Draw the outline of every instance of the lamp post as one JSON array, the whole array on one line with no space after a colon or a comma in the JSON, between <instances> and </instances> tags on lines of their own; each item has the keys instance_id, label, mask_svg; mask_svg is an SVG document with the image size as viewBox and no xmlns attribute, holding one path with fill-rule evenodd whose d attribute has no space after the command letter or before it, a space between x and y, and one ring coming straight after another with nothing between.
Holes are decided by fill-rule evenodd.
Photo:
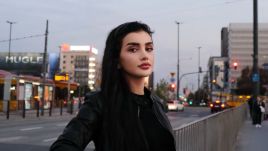
<instances>
[{"instance_id":1,"label":"lamp post","mask_svg":"<svg viewBox=\"0 0 268 151\"><path fill-rule=\"evenodd\" d=\"M11 41L12 29L12 25L16 23L16 22L9 21L5 21L9 24L10 24L10 28L9 37L9 43L8 56L8 64L10 61L10 55L11 45Z\"/></svg>"},{"instance_id":2,"label":"lamp post","mask_svg":"<svg viewBox=\"0 0 268 151\"><path fill-rule=\"evenodd\" d=\"M259 89L260 81L258 69L258 7L257 0L254 0L253 3L253 75L252 79L253 83L253 100L256 101L259 94Z\"/></svg>"},{"instance_id":3,"label":"lamp post","mask_svg":"<svg viewBox=\"0 0 268 151\"><path fill-rule=\"evenodd\" d=\"M42 90L43 88L41 103L42 103L41 108L41 116L44 116L44 112L45 96L45 86L46 80L47 64L47 45L48 29L48 19L46 22L45 40L45 43L43 57L43 83L42 88L43 86Z\"/></svg>"},{"instance_id":4,"label":"lamp post","mask_svg":"<svg viewBox=\"0 0 268 151\"><path fill-rule=\"evenodd\" d=\"M198 91L197 96L197 97L198 103L200 98L199 96L200 82L200 74L201 70L200 63L200 52L201 46L197 47L198 49L198 86L197 93Z\"/></svg>"},{"instance_id":5,"label":"lamp post","mask_svg":"<svg viewBox=\"0 0 268 151\"><path fill-rule=\"evenodd\" d=\"M179 76L180 78L180 62L179 64L180 59L179 46L179 25L182 23L177 21L176 22L177 26L178 24L178 56L177 60L178 58L177 63L177 90L176 94L177 93L176 97L178 100L179 96L180 84Z\"/></svg>"}]
</instances>

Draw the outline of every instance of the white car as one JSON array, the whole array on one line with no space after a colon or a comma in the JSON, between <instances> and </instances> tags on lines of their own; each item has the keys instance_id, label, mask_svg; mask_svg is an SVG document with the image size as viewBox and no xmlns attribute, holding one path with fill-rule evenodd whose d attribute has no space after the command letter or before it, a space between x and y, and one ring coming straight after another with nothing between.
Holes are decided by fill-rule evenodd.
<instances>
[{"instance_id":1,"label":"white car","mask_svg":"<svg viewBox=\"0 0 268 151\"><path fill-rule=\"evenodd\" d=\"M169 111L183 111L184 110L184 106L182 102L175 100L170 100L168 101L167 102L167 106Z\"/></svg>"}]
</instances>

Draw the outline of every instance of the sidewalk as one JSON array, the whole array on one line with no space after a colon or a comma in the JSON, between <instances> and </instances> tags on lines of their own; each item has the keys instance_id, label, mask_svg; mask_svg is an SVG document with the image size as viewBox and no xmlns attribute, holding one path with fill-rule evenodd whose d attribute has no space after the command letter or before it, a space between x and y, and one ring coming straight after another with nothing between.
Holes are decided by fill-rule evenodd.
<instances>
[{"instance_id":1,"label":"sidewalk","mask_svg":"<svg viewBox=\"0 0 268 151\"><path fill-rule=\"evenodd\" d=\"M252 126L252 122L249 118L248 120L246 120L244 124L240 130L238 134L236 146L235 151L267 151L268 149L268 141L267 143L268 135L268 120L266 120L262 122L262 127L260 128L256 128L253 124Z\"/></svg>"},{"instance_id":2,"label":"sidewalk","mask_svg":"<svg viewBox=\"0 0 268 151\"><path fill-rule=\"evenodd\" d=\"M72 115L69 113L68 113L66 108L63 109L62 114L61 116L60 113L60 109L58 108L54 108L52 111L51 116L49 116L49 110L45 110L44 112L44 116L41 116L41 112L39 113L39 117L36 116L37 112L36 110L26 110L25 114L25 118L22 117L22 112L21 110L17 111L14 111L10 112L9 119L6 119L6 113L2 112L0 112L0 121L6 120L8 121L17 120L21 120L38 119L45 119L47 118L58 117L58 118L66 116L75 116L77 111L78 110L74 110Z\"/></svg>"}]
</instances>

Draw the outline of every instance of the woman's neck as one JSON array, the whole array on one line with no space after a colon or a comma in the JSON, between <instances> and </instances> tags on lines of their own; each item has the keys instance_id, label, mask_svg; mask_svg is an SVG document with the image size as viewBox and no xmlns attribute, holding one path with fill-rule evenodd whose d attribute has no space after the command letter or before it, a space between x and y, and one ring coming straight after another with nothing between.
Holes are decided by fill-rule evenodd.
<instances>
[{"instance_id":1,"label":"woman's neck","mask_svg":"<svg viewBox=\"0 0 268 151\"><path fill-rule=\"evenodd\" d=\"M132 78L126 77L127 82L129 86L131 92L139 95L144 95L144 85L145 87L144 83L145 85L144 81L145 83L145 78Z\"/></svg>"}]
</instances>

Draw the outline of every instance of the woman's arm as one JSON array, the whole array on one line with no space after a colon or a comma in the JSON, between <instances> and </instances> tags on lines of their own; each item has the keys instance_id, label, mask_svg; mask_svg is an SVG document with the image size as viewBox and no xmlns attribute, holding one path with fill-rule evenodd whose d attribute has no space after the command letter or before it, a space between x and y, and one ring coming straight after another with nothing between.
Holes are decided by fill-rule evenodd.
<instances>
[{"instance_id":1,"label":"woman's arm","mask_svg":"<svg viewBox=\"0 0 268 151\"><path fill-rule=\"evenodd\" d=\"M97 99L92 99L90 96L85 98L85 102L81 107L77 116L71 120L65 128L63 132L58 138L52 145L50 149L50 151L83 151L84 149L87 145L93 138L97 130L99 122L100 111L99 106L97 101L100 101Z\"/></svg>"}]
</instances>

